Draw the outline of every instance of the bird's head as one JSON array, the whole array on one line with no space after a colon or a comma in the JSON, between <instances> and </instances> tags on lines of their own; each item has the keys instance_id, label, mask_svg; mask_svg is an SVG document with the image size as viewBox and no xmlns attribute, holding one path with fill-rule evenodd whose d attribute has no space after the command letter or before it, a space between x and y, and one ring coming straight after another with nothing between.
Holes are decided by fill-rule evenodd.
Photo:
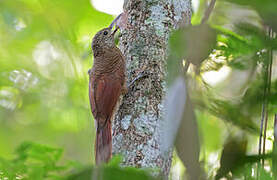
<instances>
[{"instance_id":1,"label":"bird's head","mask_svg":"<svg viewBox=\"0 0 277 180\"><path fill-rule=\"evenodd\" d=\"M96 34L93 38L92 44L92 48L93 52L97 51L100 48L111 48L115 46L114 37L114 36L116 32L119 28L116 24L114 31L113 28L117 21L120 17L122 15L119 15L110 25L108 28L105 28L96 33Z\"/></svg>"}]
</instances>

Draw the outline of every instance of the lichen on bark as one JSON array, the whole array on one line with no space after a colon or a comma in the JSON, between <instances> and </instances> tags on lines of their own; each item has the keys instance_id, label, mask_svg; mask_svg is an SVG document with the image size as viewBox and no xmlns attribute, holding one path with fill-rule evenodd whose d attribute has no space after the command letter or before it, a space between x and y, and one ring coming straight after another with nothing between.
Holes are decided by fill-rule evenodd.
<instances>
[{"instance_id":1,"label":"lichen on bark","mask_svg":"<svg viewBox=\"0 0 277 180\"><path fill-rule=\"evenodd\" d=\"M160 125L162 122L164 109L163 108L162 102L166 89L166 85L165 81L166 71L167 46L169 37L171 31L181 26L190 24L191 10L191 0L125 0L124 7L124 12L127 16L127 25L121 28L120 44L120 48L126 59L128 83L135 78L142 70L147 76L135 82L135 84L124 97L118 112L113 122L113 154L120 154L124 157L123 165L147 168L159 168L163 174L167 176L170 169L172 152L161 152L160 141Z\"/></svg>"}]
</instances>

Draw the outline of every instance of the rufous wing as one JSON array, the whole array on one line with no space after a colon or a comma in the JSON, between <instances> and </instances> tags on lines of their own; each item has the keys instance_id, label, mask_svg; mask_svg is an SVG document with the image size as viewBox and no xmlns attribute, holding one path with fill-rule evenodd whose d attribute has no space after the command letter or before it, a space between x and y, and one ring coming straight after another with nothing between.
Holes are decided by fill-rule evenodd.
<instances>
[{"instance_id":1,"label":"rufous wing","mask_svg":"<svg viewBox=\"0 0 277 180\"><path fill-rule=\"evenodd\" d=\"M105 74L99 77L92 77L90 78L89 91L89 95L91 107L91 110L96 121L97 121L97 125L103 126L109 118L111 118L114 109L121 93L122 84L120 78L118 78L114 75L109 74Z\"/></svg>"}]
</instances>

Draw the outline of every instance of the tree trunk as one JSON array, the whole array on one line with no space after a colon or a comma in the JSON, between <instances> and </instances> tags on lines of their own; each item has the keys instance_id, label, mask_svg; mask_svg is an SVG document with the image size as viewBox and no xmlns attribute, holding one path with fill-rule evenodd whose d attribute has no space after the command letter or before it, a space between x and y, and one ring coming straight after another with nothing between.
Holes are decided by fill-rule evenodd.
<instances>
[{"instance_id":1,"label":"tree trunk","mask_svg":"<svg viewBox=\"0 0 277 180\"><path fill-rule=\"evenodd\" d=\"M120 48L126 59L128 82L131 82L142 70L148 75L135 82L134 86L129 90L128 94L124 96L122 104L113 122L113 154L121 154L123 157L123 165L129 166L142 167L159 168L164 175L168 176L170 170L172 153L162 153L160 147L160 129L159 125L161 124L164 110L162 102L166 89L166 84L165 80L166 72L166 64L168 39L171 31L181 26L190 24L191 12L191 0L125 0L124 5L124 12L127 17L127 25L121 28Z\"/></svg>"}]
</instances>

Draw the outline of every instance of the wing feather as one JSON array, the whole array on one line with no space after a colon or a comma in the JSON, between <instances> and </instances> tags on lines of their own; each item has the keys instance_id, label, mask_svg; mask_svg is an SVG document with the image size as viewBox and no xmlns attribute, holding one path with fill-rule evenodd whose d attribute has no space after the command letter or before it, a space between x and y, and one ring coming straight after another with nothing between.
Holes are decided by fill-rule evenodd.
<instances>
[{"instance_id":1,"label":"wing feather","mask_svg":"<svg viewBox=\"0 0 277 180\"><path fill-rule=\"evenodd\" d=\"M91 110L95 119L98 121L98 125L103 126L106 122L112 115L114 109L121 93L122 84L120 78L115 77L117 76L111 75L106 74L98 78L94 77L91 78L89 94L90 98Z\"/></svg>"}]
</instances>

